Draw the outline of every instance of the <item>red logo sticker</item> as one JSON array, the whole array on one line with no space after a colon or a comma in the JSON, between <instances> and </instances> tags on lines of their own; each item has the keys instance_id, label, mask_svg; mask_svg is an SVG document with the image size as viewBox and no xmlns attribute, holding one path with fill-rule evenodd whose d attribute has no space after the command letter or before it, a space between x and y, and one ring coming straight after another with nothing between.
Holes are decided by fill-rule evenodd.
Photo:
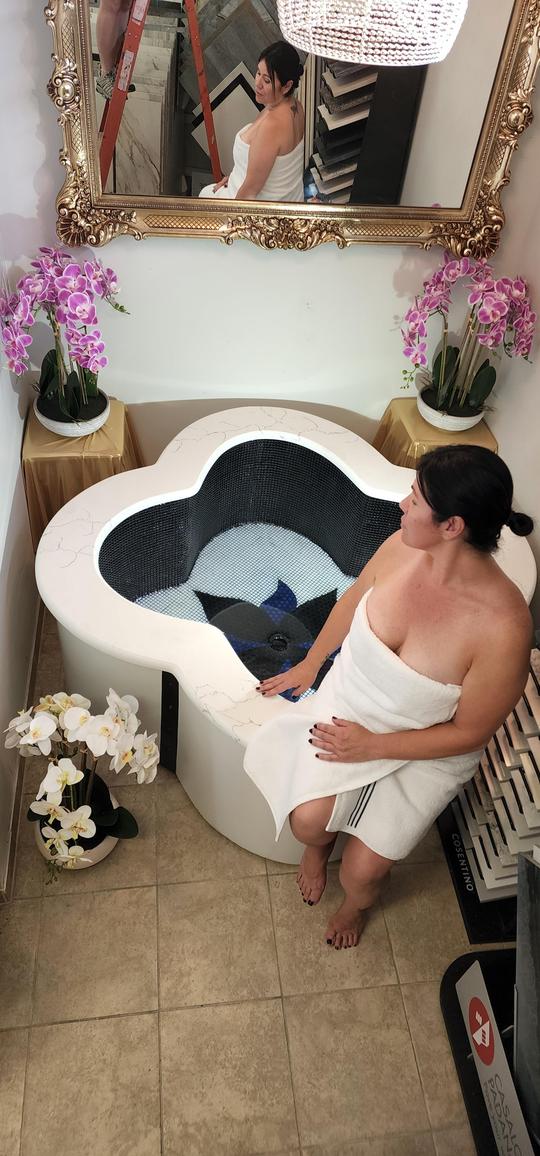
<instances>
[{"instance_id":1,"label":"red logo sticker","mask_svg":"<svg viewBox=\"0 0 540 1156\"><path fill-rule=\"evenodd\" d=\"M495 1043L492 1024L484 1004L478 997L473 997L470 1001L468 1010L469 1026L475 1049L482 1063L488 1066L492 1063L494 1057Z\"/></svg>"}]
</instances>

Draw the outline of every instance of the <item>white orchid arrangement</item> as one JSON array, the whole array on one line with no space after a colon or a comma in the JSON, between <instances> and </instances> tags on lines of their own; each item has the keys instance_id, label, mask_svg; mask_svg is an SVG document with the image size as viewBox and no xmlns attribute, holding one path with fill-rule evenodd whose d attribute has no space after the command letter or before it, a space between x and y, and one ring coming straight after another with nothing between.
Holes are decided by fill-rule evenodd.
<instances>
[{"instance_id":1,"label":"white orchid arrangement","mask_svg":"<svg viewBox=\"0 0 540 1156\"><path fill-rule=\"evenodd\" d=\"M20 712L10 721L6 731L5 748L18 748L22 756L50 756L47 770L28 812L28 819L40 822L41 832L50 856L51 877L60 869L73 867L85 861L83 840L87 847L95 846L108 835L118 838L133 838L138 832L136 820L124 807L113 805L106 785L96 773L99 758L109 756L109 768L117 773L127 767L139 784L153 782L160 758L155 734L139 733L138 700L130 695L120 696L111 688L107 697L107 708L103 714L91 715L91 701L77 693L58 692L41 698L37 704Z\"/></svg>"}]
</instances>

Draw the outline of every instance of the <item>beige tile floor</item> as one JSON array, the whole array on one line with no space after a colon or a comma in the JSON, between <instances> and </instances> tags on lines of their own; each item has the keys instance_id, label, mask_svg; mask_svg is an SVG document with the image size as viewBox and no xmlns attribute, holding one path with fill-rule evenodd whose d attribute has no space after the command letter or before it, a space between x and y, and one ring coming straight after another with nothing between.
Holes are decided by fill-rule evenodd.
<instances>
[{"instance_id":1,"label":"beige tile floor","mask_svg":"<svg viewBox=\"0 0 540 1156\"><path fill-rule=\"evenodd\" d=\"M339 885L335 868L320 906L312 909L300 903L292 869L254 856L229 843L201 820L173 775L161 769L154 785L138 787L116 778L115 793L137 816L141 833L136 840L119 844L109 858L95 868L68 874L49 886L22 807L14 899L0 910L0 1153L9 1156L264 1156L470 1156L474 1148L439 1009L439 983L446 965L469 946L435 830L405 864L398 865L357 951L335 952L323 942L324 921L338 901ZM61 660L53 622L45 618L33 697L62 688ZM35 759L26 764L25 805L44 770Z\"/></svg>"}]
</instances>

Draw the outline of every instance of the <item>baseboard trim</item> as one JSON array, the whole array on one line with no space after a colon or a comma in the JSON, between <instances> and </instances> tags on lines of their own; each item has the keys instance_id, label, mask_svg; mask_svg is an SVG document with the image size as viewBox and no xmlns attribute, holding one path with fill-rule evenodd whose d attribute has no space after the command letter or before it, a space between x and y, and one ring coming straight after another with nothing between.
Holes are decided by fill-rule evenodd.
<instances>
[{"instance_id":1,"label":"baseboard trim","mask_svg":"<svg viewBox=\"0 0 540 1156\"><path fill-rule=\"evenodd\" d=\"M12 901L15 876L15 861L23 793L25 761L20 755L17 766L17 777L7 865L6 879L4 889L0 888L0 905ZM36 681L36 676L45 609L44 605L40 599L36 625L33 649L28 679L26 701L31 701Z\"/></svg>"}]
</instances>

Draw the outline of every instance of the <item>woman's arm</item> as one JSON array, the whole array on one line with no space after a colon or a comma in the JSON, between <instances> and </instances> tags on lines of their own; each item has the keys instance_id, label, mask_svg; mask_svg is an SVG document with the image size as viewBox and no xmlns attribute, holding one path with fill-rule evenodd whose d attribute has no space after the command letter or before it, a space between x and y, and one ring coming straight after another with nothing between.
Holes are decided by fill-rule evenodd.
<instances>
[{"instance_id":1,"label":"woman's arm","mask_svg":"<svg viewBox=\"0 0 540 1156\"><path fill-rule=\"evenodd\" d=\"M235 199L244 200L254 200L263 187L271 171L277 157L279 148L279 141L275 125L267 121L258 128L255 136L249 147L248 165L245 178L239 189Z\"/></svg>"},{"instance_id":2,"label":"woman's arm","mask_svg":"<svg viewBox=\"0 0 540 1156\"><path fill-rule=\"evenodd\" d=\"M363 569L354 583L337 601L324 625L303 661L283 674L265 680L259 685L263 694L271 696L295 687L297 697L312 685L317 674L327 657L340 647L349 632L354 614L361 599L375 582L376 574L394 553L402 534L398 531L383 543Z\"/></svg>"},{"instance_id":3,"label":"woman's arm","mask_svg":"<svg viewBox=\"0 0 540 1156\"><path fill-rule=\"evenodd\" d=\"M506 719L523 692L528 675L531 643L531 622L527 607L517 620L513 615L506 627L501 624L491 638L486 637L463 682L461 697L455 716L451 721L423 729L376 734L357 724L334 718L333 725L318 722L313 729L312 744L319 748L318 757L327 761L360 762L383 759L426 760L468 753L483 748Z\"/></svg>"}]
</instances>

